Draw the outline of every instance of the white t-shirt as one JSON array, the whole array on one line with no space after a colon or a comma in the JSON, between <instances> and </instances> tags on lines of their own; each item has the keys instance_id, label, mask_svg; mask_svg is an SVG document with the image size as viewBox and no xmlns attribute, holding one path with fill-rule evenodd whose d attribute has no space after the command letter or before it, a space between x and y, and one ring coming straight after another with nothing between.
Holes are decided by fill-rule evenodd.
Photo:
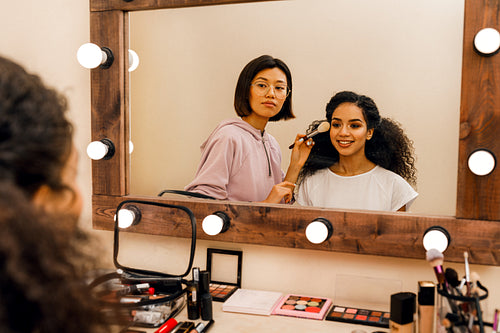
<instances>
[{"instance_id":1,"label":"white t-shirt","mask_svg":"<svg viewBox=\"0 0 500 333\"><path fill-rule=\"evenodd\" d=\"M386 211L396 211L406 205L406 211L416 198L418 194L402 177L395 173L385 169L377 165L371 170L363 174L352 176L339 176L327 168L319 170L314 174L304 179L300 185L296 197L297 203L304 206L310 206L345 209L356 209Z\"/></svg>"}]
</instances>

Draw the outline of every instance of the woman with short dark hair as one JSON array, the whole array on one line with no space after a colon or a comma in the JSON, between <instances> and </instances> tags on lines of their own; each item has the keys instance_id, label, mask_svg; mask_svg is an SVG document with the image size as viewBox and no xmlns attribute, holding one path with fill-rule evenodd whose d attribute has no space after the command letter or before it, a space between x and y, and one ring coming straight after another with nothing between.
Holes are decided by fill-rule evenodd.
<instances>
[{"instance_id":1,"label":"woman with short dark hair","mask_svg":"<svg viewBox=\"0 0 500 333\"><path fill-rule=\"evenodd\" d=\"M299 172L306 160L312 146L312 139L304 142L303 135L297 135L291 158L290 165L285 176L281 168L281 149L275 138L264 130L268 122L294 118L291 99L292 95L292 80L290 70L284 62L265 54L249 62L240 73L235 92L234 107L239 118L222 121L202 145L201 161L194 179L184 190L199 193L219 199L273 203L290 202Z\"/></svg>"}]
</instances>

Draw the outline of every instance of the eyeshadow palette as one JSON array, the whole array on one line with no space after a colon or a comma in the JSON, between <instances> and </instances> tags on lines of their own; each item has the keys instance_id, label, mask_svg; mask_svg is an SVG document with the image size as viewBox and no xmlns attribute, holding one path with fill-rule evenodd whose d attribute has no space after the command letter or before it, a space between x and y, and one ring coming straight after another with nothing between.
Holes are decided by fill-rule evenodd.
<instances>
[{"instance_id":1,"label":"eyeshadow palette","mask_svg":"<svg viewBox=\"0 0 500 333\"><path fill-rule=\"evenodd\" d=\"M273 312L273 314L280 315L298 317L304 318L321 320L323 319L331 304L331 300L323 297L314 297L298 295L288 294L278 303Z\"/></svg>"},{"instance_id":2,"label":"eyeshadow palette","mask_svg":"<svg viewBox=\"0 0 500 333\"><path fill-rule=\"evenodd\" d=\"M210 283L210 293L214 301L224 301L235 292L238 288L238 286L232 285L223 284L215 283Z\"/></svg>"},{"instance_id":3,"label":"eyeshadow palette","mask_svg":"<svg viewBox=\"0 0 500 333\"><path fill-rule=\"evenodd\" d=\"M344 322L348 323L365 325L378 327L389 328L390 313L388 312L374 310L360 309L352 307L349 307L334 305L328 314L325 319L327 320Z\"/></svg>"},{"instance_id":4,"label":"eyeshadow palette","mask_svg":"<svg viewBox=\"0 0 500 333\"><path fill-rule=\"evenodd\" d=\"M241 288L242 255L242 251L207 248L207 271L209 272L211 280L210 287L210 293L214 301L225 302L237 289ZM220 268L228 268L228 271Z\"/></svg>"}]
</instances>

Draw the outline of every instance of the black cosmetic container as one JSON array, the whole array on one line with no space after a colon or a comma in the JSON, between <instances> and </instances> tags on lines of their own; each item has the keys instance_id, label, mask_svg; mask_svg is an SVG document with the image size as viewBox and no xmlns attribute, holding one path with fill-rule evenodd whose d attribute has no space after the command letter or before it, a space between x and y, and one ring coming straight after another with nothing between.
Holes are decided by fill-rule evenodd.
<instances>
[{"instance_id":1,"label":"black cosmetic container","mask_svg":"<svg viewBox=\"0 0 500 333\"><path fill-rule=\"evenodd\" d=\"M393 333L397 332L400 333L415 333L415 327L416 297L416 293L406 292L401 292L391 295L390 312L390 332Z\"/></svg>"},{"instance_id":2,"label":"black cosmetic container","mask_svg":"<svg viewBox=\"0 0 500 333\"><path fill-rule=\"evenodd\" d=\"M210 282L210 275L208 271L200 271L199 294L199 299L201 316L202 320L207 321L213 319L212 301L212 297L209 290Z\"/></svg>"},{"instance_id":3,"label":"black cosmetic container","mask_svg":"<svg viewBox=\"0 0 500 333\"><path fill-rule=\"evenodd\" d=\"M200 313L198 290L198 284L193 281L188 284L187 289L187 309L188 319L192 320L196 320L200 317Z\"/></svg>"}]
</instances>

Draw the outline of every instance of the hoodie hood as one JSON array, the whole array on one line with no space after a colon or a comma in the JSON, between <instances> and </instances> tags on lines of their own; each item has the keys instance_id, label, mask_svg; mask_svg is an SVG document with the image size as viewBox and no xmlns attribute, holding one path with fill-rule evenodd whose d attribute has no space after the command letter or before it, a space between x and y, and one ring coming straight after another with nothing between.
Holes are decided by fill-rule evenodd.
<instances>
[{"instance_id":1,"label":"hoodie hood","mask_svg":"<svg viewBox=\"0 0 500 333\"><path fill-rule=\"evenodd\" d=\"M245 121L239 118L234 118L228 119L221 121L216 128L212 132L209 136L202 144L199 148L204 149L207 144L220 129L230 125L239 127L247 132L253 136L256 140L261 141L264 139L264 141L268 141L268 136L266 132L262 133L260 130L255 128L251 125Z\"/></svg>"}]
</instances>

